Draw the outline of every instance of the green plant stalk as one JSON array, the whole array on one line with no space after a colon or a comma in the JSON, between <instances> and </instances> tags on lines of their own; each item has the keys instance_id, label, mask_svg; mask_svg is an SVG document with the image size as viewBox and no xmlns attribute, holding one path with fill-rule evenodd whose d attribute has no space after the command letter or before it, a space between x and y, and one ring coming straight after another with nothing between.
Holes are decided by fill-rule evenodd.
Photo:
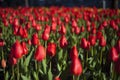
<instances>
[{"instance_id":1,"label":"green plant stalk","mask_svg":"<svg viewBox=\"0 0 120 80\"><path fill-rule=\"evenodd\" d=\"M19 68L19 63L18 61L17 68L17 80L20 80Z\"/></svg>"},{"instance_id":2,"label":"green plant stalk","mask_svg":"<svg viewBox=\"0 0 120 80\"><path fill-rule=\"evenodd\" d=\"M91 56L95 55L94 54L93 51L93 47L91 47Z\"/></svg>"},{"instance_id":3,"label":"green plant stalk","mask_svg":"<svg viewBox=\"0 0 120 80\"><path fill-rule=\"evenodd\" d=\"M5 67L3 71L4 75L4 80L5 78Z\"/></svg>"},{"instance_id":4,"label":"green plant stalk","mask_svg":"<svg viewBox=\"0 0 120 80\"><path fill-rule=\"evenodd\" d=\"M102 59L103 55L102 56L102 51L101 49L100 56L100 65L102 63Z\"/></svg>"},{"instance_id":5,"label":"green plant stalk","mask_svg":"<svg viewBox=\"0 0 120 80\"><path fill-rule=\"evenodd\" d=\"M83 80L87 80L85 76L83 76Z\"/></svg>"},{"instance_id":6,"label":"green plant stalk","mask_svg":"<svg viewBox=\"0 0 120 80\"><path fill-rule=\"evenodd\" d=\"M87 65L88 57L88 52L87 50L86 57L86 63Z\"/></svg>"},{"instance_id":7,"label":"green plant stalk","mask_svg":"<svg viewBox=\"0 0 120 80\"><path fill-rule=\"evenodd\" d=\"M73 75L73 80L79 80L79 76L77 76Z\"/></svg>"},{"instance_id":8,"label":"green plant stalk","mask_svg":"<svg viewBox=\"0 0 120 80\"><path fill-rule=\"evenodd\" d=\"M37 78L38 76L38 70L39 72L38 68L38 64L36 60L35 62L35 70L36 68Z\"/></svg>"},{"instance_id":9,"label":"green plant stalk","mask_svg":"<svg viewBox=\"0 0 120 80\"><path fill-rule=\"evenodd\" d=\"M14 80L14 64L12 67L12 75L10 80Z\"/></svg>"}]
</instances>

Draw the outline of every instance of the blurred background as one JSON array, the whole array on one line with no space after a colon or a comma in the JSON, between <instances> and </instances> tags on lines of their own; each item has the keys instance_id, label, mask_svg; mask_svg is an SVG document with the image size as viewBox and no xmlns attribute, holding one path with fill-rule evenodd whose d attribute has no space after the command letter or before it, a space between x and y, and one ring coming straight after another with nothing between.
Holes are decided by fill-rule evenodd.
<instances>
[{"instance_id":1,"label":"blurred background","mask_svg":"<svg viewBox=\"0 0 120 80\"><path fill-rule=\"evenodd\" d=\"M53 6L65 6L69 7L78 6L93 7L96 6L94 7L101 8L120 8L120 1L118 0L0 0L0 7L16 7L20 6L33 7L34 6L35 7L40 6L44 6L48 7Z\"/></svg>"}]
</instances>

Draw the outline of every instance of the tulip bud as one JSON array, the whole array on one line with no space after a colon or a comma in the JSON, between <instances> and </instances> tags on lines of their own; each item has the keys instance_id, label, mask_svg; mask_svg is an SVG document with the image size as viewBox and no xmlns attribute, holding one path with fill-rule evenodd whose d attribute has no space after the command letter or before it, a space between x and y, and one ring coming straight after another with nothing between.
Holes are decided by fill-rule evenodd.
<instances>
[{"instance_id":1,"label":"tulip bud","mask_svg":"<svg viewBox=\"0 0 120 80\"><path fill-rule=\"evenodd\" d=\"M21 44L23 48L23 55L27 54L28 53L28 49L26 44L27 43L23 42Z\"/></svg>"},{"instance_id":2,"label":"tulip bud","mask_svg":"<svg viewBox=\"0 0 120 80\"><path fill-rule=\"evenodd\" d=\"M93 46L96 44L96 36L90 35L92 36L89 36L90 45Z\"/></svg>"},{"instance_id":3,"label":"tulip bud","mask_svg":"<svg viewBox=\"0 0 120 80\"><path fill-rule=\"evenodd\" d=\"M37 33L34 33L32 37L31 42L33 45L38 45L39 44L39 40L38 35Z\"/></svg>"},{"instance_id":4,"label":"tulip bud","mask_svg":"<svg viewBox=\"0 0 120 80\"><path fill-rule=\"evenodd\" d=\"M48 43L47 48L47 54L53 57L54 55L55 57L56 51L56 44L54 43Z\"/></svg>"},{"instance_id":5,"label":"tulip bud","mask_svg":"<svg viewBox=\"0 0 120 80\"><path fill-rule=\"evenodd\" d=\"M60 37L60 46L61 48L65 48L68 44L66 37L63 35L64 36Z\"/></svg>"},{"instance_id":6,"label":"tulip bud","mask_svg":"<svg viewBox=\"0 0 120 80\"><path fill-rule=\"evenodd\" d=\"M110 49L109 58L114 62L118 61L119 57L119 55L115 47L113 47Z\"/></svg>"},{"instance_id":7,"label":"tulip bud","mask_svg":"<svg viewBox=\"0 0 120 80\"><path fill-rule=\"evenodd\" d=\"M99 41L99 45L102 47L106 46L106 41L104 37L102 36Z\"/></svg>"},{"instance_id":8,"label":"tulip bud","mask_svg":"<svg viewBox=\"0 0 120 80\"><path fill-rule=\"evenodd\" d=\"M78 58L78 51L76 46L73 46L70 52L70 57L72 61L74 58Z\"/></svg>"},{"instance_id":9,"label":"tulip bud","mask_svg":"<svg viewBox=\"0 0 120 80\"><path fill-rule=\"evenodd\" d=\"M45 60L46 54L45 48L41 45L38 45L38 46L35 52L34 56L35 60L40 61L42 61L44 58Z\"/></svg>"},{"instance_id":10,"label":"tulip bud","mask_svg":"<svg viewBox=\"0 0 120 80\"><path fill-rule=\"evenodd\" d=\"M16 41L13 45L11 49L11 54L13 54L13 58L14 57L18 59L21 58L23 54L23 50L22 46L18 40L16 40Z\"/></svg>"},{"instance_id":11,"label":"tulip bud","mask_svg":"<svg viewBox=\"0 0 120 80\"><path fill-rule=\"evenodd\" d=\"M74 58L72 61L70 68L70 70L72 74L77 76L82 74L82 65L79 59L78 58Z\"/></svg>"},{"instance_id":12,"label":"tulip bud","mask_svg":"<svg viewBox=\"0 0 120 80\"><path fill-rule=\"evenodd\" d=\"M9 60L8 60L10 65L16 65L17 63L17 59L13 57L13 54L10 54L9 56Z\"/></svg>"},{"instance_id":13,"label":"tulip bud","mask_svg":"<svg viewBox=\"0 0 120 80\"><path fill-rule=\"evenodd\" d=\"M2 59L1 64L2 68L6 68L6 60L4 59Z\"/></svg>"},{"instance_id":14,"label":"tulip bud","mask_svg":"<svg viewBox=\"0 0 120 80\"><path fill-rule=\"evenodd\" d=\"M87 41L84 37L83 39L82 37L80 46L84 49L88 48L87 47Z\"/></svg>"}]
</instances>

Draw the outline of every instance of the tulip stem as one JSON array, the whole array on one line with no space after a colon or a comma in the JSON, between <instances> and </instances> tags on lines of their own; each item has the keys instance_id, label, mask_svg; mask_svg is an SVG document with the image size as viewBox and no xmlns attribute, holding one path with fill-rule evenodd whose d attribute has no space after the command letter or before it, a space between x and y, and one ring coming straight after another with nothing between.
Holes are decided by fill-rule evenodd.
<instances>
[{"instance_id":1,"label":"tulip stem","mask_svg":"<svg viewBox=\"0 0 120 80\"><path fill-rule=\"evenodd\" d=\"M17 68L17 80L19 80L19 75L20 77L19 72L19 63L18 61Z\"/></svg>"},{"instance_id":2,"label":"tulip stem","mask_svg":"<svg viewBox=\"0 0 120 80\"><path fill-rule=\"evenodd\" d=\"M88 52L87 50L86 57L86 63L87 65L88 57Z\"/></svg>"},{"instance_id":3,"label":"tulip stem","mask_svg":"<svg viewBox=\"0 0 120 80\"><path fill-rule=\"evenodd\" d=\"M5 78L5 67L3 72L4 74L4 80Z\"/></svg>"},{"instance_id":4,"label":"tulip stem","mask_svg":"<svg viewBox=\"0 0 120 80\"><path fill-rule=\"evenodd\" d=\"M93 52L93 47L90 48L92 48L91 51L91 55L92 57L94 53Z\"/></svg>"},{"instance_id":5,"label":"tulip stem","mask_svg":"<svg viewBox=\"0 0 120 80\"><path fill-rule=\"evenodd\" d=\"M39 68L39 66L37 65L39 65L37 61L35 61L35 67L37 76L37 80L38 80Z\"/></svg>"},{"instance_id":6,"label":"tulip stem","mask_svg":"<svg viewBox=\"0 0 120 80\"><path fill-rule=\"evenodd\" d=\"M45 41L44 43L45 49L47 46L47 41Z\"/></svg>"},{"instance_id":7,"label":"tulip stem","mask_svg":"<svg viewBox=\"0 0 120 80\"><path fill-rule=\"evenodd\" d=\"M73 80L79 80L79 76L77 76L73 75Z\"/></svg>"},{"instance_id":8,"label":"tulip stem","mask_svg":"<svg viewBox=\"0 0 120 80\"><path fill-rule=\"evenodd\" d=\"M102 62L102 51L101 49L100 58L100 65Z\"/></svg>"},{"instance_id":9,"label":"tulip stem","mask_svg":"<svg viewBox=\"0 0 120 80\"><path fill-rule=\"evenodd\" d=\"M14 77L14 66L12 66L12 76L10 80L15 80L13 79Z\"/></svg>"}]
</instances>

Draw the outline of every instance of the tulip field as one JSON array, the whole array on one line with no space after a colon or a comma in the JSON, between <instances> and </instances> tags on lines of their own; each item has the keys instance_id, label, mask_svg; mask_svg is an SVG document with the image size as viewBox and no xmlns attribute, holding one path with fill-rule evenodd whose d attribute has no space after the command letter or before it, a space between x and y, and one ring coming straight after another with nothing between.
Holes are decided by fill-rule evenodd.
<instances>
[{"instance_id":1,"label":"tulip field","mask_svg":"<svg viewBox=\"0 0 120 80\"><path fill-rule=\"evenodd\" d=\"M33 7L27 8L20 7L16 8L0 8L0 80L120 80L120 10L104 9L98 9L94 7L93 8L75 7L70 8L68 7Z\"/></svg>"}]
</instances>

